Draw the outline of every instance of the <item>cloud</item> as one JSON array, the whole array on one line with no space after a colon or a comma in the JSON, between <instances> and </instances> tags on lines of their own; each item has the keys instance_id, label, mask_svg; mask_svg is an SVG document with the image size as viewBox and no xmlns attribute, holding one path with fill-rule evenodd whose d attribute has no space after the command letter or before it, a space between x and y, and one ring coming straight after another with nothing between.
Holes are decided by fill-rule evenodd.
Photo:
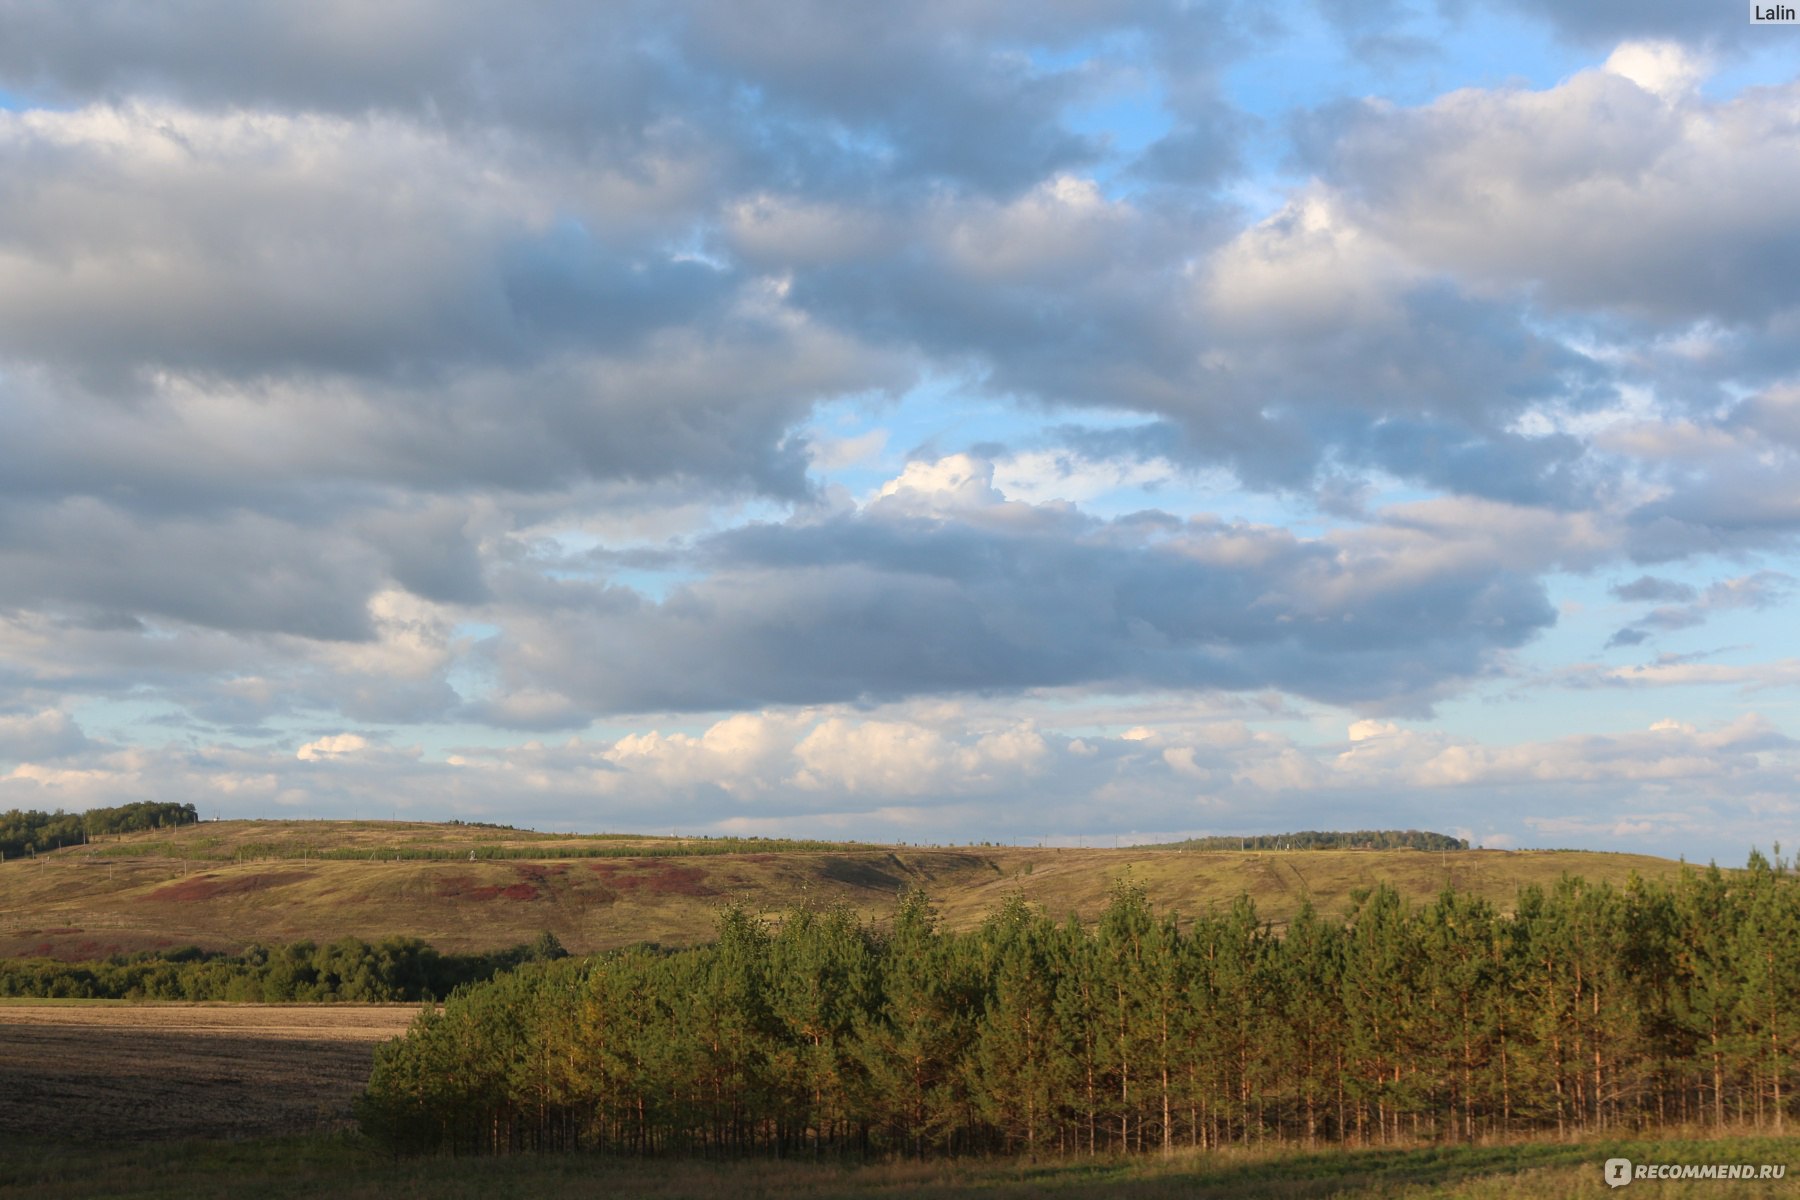
<instances>
[{"instance_id":1,"label":"cloud","mask_svg":"<svg viewBox=\"0 0 1800 1200\"><path fill-rule=\"evenodd\" d=\"M339 734L325 737L303 744L296 752L295 757L302 761L334 760L338 758L358 754L369 747L367 738L354 734Z\"/></svg>"},{"instance_id":2,"label":"cloud","mask_svg":"<svg viewBox=\"0 0 1800 1200\"><path fill-rule=\"evenodd\" d=\"M1666 601L1685 602L1694 600L1698 594L1692 586L1681 582L1644 575L1631 582L1612 586L1610 590L1614 597L1623 601Z\"/></svg>"},{"instance_id":3,"label":"cloud","mask_svg":"<svg viewBox=\"0 0 1800 1200\"><path fill-rule=\"evenodd\" d=\"M1097 154L1097 145L1059 122L1060 110L1093 85L1093 68L1051 66L1030 51L1060 53L1110 37L1167 45L1186 70L1217 59L1233 41L1229 8L1108 3L1043 6L1011 3L857 10L805 0L593 9L561 0L516 4L502 14L482 4L402 5L371 14L347 3L315 7L302 17L278 3L213 4L197 0L163 9L108 8L76 16L53 9L14 6L0 14L0 77L64 102L125 92L167 97L208 108L271 108L356 116L368 112L428 118L459 134L497 128L619 160L654 150L710 153L726 163L825 182L835 176L943 179L1009 190Z\"/></svg>"},{"instance_id":4,"label":"cloud","mask_svg":"<svg viewBox=\"0 0 1800 1200\"><path fill-rule=\"evenodd\" d=\"M1761 773L1758 753L1793 750L1796 743L1758 714L1748 714L1727 725L1704 731L1673 721L1659 721L1643 732L1614 735L1579 735L1496 748L1440 735L1405 733L1355 742L1338 761L1341 769L1370 783L1388 779L1416 787L1461 787L1533 784L1603 784L1677 780L1693 777L1715 778Z\"/></svg>"},{"instance_id":5,"label":"cloud","mask_svg":"<svg viewBox=\"0 0 1800 1200\"><path fill-rule=\"evenodd\" d=\"M1676 0L1597 0L1577 5L1559 4L1549 0L1507 0L1500 7L1539 18L1566 38L1588 45L1609 46L1626 39L1656 41L1671 39L1684 46L1711 46L1741 44L1758 31L1746 21L1719 20L1717 14Z\"/></svg>"},{"instance_id":6,"label":"cloud","mask_svg":"<svg viewBox=\"0 0 1800 1200\"><path fill-rule=\"evenodd\" d=\"M0 761L53 761L79 753L89 746L88 739L79 725L64 712L53 708L34 712L0 713Z\"/></svg>"},{"instance_id":7,"label":"cloud","mask_svg":"<svg viewBox=\"0 0 1800 1200\"><path fill-rule=\"evenodd\" d=\"M1622 600L1650 600L1665 599L1686 602L1659 606L1614 634L1608 646L1641 644L1655 633L1677 631L1701 625L1717 612L1745 609L1763 610L1784 600L1794 579L1782 572L1763 570L1749 575L1721 580L1699 593L1689 586L1648 576L1612 590Z\"/></svg>"},{"instance_id":8,"label":"cloud","mask_svg":"<svg viewBox=\"0 0 1800 1200\"><path fill-rule=\"evenodd\" d=\"M1541 302L1556 308L1606 310L1668 324L1707 319L1763 325L1794 306L1786 281L1800 255L1800 234L1780 218L1780 199L1797 183L1790 110L1793 86L1753 90L1723 102L1692 90L1702 68L1684 51L1670 46L1623 46L1602 68L1583 71L1544 91L1460 89L1414 109L1363 101L1320 114L1309 134L1310 157L1355 225L1399 250L1409 266L1500 286L1529 285Z\"/></svg>"},{"instance_id":9,"label":"cloud","mask_svg":"<svg viewBox=\"0 0 1800 1200\"><path fill-rule=\"evenodd\" d=\"M1581 664L1558 672L1555 678L1566 686L1577 688L1608 687L1683 687L1696 685L1737 686L1748 692L1800 684L1800 659L1788 658L1753 664L1706 663L1681 656L1664 656L1651 663L1620 667Z\"/></svg>"},{"instance_id":10,"label":"cloud","mask_svg":"<svg viewBox=\"0 0 1800 1200\"><path fill-rule=\"evenodd\" d=\"M1333 702L1419 710L1441 691L1492 668L1494 652L1524 642L1555 619L1535 572L1591 554L1581 523L1496 505L1401 509L1373 529L1309 541L1271 527L1149 514L1098 522L1061 503L1038 505L1002 499L991 483L991 464L965 455L911 465L860 512L727 530L696 545L705 576L656 601L619 589L566 583L530 607L510 607L505 632L489 647L503 685L565 695L581 713L725 709L1074 685L1285 690ZM501 607L508 610L507 583L497 582Z\"/></svg>"},{"instance_id":11,"label":"cloud","mask_svg":"<svg viewBox=\"0 0 1800 1200\"><path fill-rule=\"evenodd\" d=\"M820 397L897 384L907 372L899 356L859 345L787 306L767 280L701 264L644 241L629 215L609 211L586 172L529 150L465 146L406 122L276 114L218 114L144 106L0 115L0 161L11 182L0 212L0 316L4 316L11 488L81 488L123 472L153 503L330 481L539 488L592 478L691 477L729 487L798 493L803 463L788 438ZM68 410L86 414L99 437L74 438Z\"/></svg>"}]
</instances>

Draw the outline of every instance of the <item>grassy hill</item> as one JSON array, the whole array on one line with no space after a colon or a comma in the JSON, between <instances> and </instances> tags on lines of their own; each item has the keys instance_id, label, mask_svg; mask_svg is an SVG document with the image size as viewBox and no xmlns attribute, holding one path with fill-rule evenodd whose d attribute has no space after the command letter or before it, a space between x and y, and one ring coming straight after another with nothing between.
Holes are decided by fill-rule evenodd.
<instances>
[{"instance_id":1,"label":"grassy hill","mask_svg":"<svg viewBox=\"0 0 1800 1200\"><path fill-rule=\"evenodd\" d=\"M46 954L74 960L181 945L236 951L250 942L417 936L447 951L482 951L522 942L548 929L574 952L589 952L643 941L682 944L710 939L718 906L736 899L773 916L801 905L847 904L870 918L885 917L904 888L925 888L953 927L975 925L1015 891L1059 918L1072 912L1092 919L1121 875L1144 887L1159 909L1193 913L1249 893L1267 919L1284 922L1308 896L1324 912L1341 912L1354 889L1385 881L1415 900L1425 900L1449 883L1507 907L1521 884L1551 884L1564 873L1621 883L1634 871L1649 878L1674 874L1680 864L1659 858L1580 851L1197 851L1178 848L1070 849L1018 847L930 848L778 841L544 834L483 826L388 822L226 821L116 837L0 865L0 957Z\"/></svg>"}]
</instances>

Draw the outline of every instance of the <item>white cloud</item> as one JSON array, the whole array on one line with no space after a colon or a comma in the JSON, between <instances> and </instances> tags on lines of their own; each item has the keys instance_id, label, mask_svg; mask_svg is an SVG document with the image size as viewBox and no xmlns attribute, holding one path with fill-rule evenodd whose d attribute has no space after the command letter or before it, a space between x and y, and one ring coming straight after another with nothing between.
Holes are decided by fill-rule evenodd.
<instances>
[{"instance_id":1,"label":"white cloud","mask_svg":"<svg viewBox=\"0 0 1800 1200\"><path fill-rule=\"evenodd\" d=\"M902 474L882 484L875 502L878 511L896 511L921 515L932 515L990 508L1005 502L1005 498L994 485L994 466L992 462L969 454L955 454L931 461L908 462Z\"/></svg>"},{"instance_id":2,"label":"white cloud","mask_svg":"<svg viewBox=\"0 0 1800 1200\"><path fill-rule=\"evenodd\" d=\"M295 752L295 757L302 761L327 761L356 755L368 748L369 741L361 735L347 733L327 736L304 744Z\"/></svg>"},{"instance_id":3,"label":"white cloud","mask_svg":"<svg viewBox=\"0 0 1800 1200\"><path fill-rule=\"evenodd\" d=\"M1672 100L1692 93L1709 71L1709 65L1679 42L1624 42L1609 55L1602 69L1630 80L1647 91Z\"/></svg>"}]
</instances>

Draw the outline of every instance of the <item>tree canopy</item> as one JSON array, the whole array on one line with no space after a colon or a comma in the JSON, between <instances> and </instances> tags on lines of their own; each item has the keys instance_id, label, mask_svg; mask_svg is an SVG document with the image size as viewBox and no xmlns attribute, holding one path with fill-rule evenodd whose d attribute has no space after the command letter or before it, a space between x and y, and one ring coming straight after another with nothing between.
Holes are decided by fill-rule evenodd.
<instances>
[{"instance_id":1,"label":"tree canopy","mask_svg":"<svg viewBox=\"0 0 1800 1200\"><path fill-rule=\"evenodd\" d=\"M1341 920L1305 908L1280 936L1246 899L1185 922L1152 910L1141 891L1120 883L1097 924L1057 923L1016 896L973 932L946 932L922 894L909 896L891 923L872 927L842 910L801 911L772 924L737 906L723 911L716 944L673 952L632 951L528 966L456 993L381 1051L359 1113L366 1131L397 1150L482 1152L581 1147L626 1153L825 1153L1110 1152L1278 1140L1374 1142L1739 1121L1783 1127L1792 1102L1800 1008L1800 880L1783 860L1754 857L1744 873L1688 870L1673 884L1594 885L1575 878L1522 890L1511 913L1454 890L1416 907L1386 886L1365 890Z\"/></svg>"}]
</instances>

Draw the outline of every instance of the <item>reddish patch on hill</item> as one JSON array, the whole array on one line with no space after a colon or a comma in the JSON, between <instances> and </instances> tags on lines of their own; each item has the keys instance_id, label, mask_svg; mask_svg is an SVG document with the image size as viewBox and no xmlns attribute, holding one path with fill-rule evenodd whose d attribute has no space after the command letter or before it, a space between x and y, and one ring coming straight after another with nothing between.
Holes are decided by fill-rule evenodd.
<instances>
[{"instance_id":1,"label":"reddish patch on hill","mask_svg":"<svg viewBox=\"0 0 1800 1200\"><path fill-rule=\"evenodd\" d=\"M706 873L697 867L663 863L641 864L625 864L614 862L589 863L591 870L600 875L610 888L621 893L636 893L652 896L674 896L705 897L716 896L720 892L706 883Z\"/></svg>"},{"instance_id":2,"label":"reddish patch on hill","mask_svg":"<svg viewBox=\"0 0 1800 1200\"><path fill-rule=\"evenodd\" d=\"M549 864L515 863L513 867L515 873L523 879L547 886L554 877L565 875L569 869L568 864Z\"/></svg>"},{"instance_id":3,"label":"reddish patch on hill","mask_svg":"<svg viewBox=\"0 0 1800 1200\"><path fill-rule=\"evenodd\" d=\"M192 878L180 880L157 889L144 898L151 901L194 902L206 901L225 896L246 894L303 881L312 877L309 873L289 873L259 874L222 878L209 873Z\"/></svg>"},{"instance_id":4,"label":"reddish patch on hill","mask_svg":"<svg viewBox=\"0 0 1800 1200\"><path fill-rule=\"evenodd\" d=\"M540 894L538 887L530 882L521 882L510 885L482 884L467 876L457 876L441 879L437 882L436 895L443 899L469 901L485 901L501 898L518 901L530 901L538 899Z\"/></svg>"}]
</instances>

